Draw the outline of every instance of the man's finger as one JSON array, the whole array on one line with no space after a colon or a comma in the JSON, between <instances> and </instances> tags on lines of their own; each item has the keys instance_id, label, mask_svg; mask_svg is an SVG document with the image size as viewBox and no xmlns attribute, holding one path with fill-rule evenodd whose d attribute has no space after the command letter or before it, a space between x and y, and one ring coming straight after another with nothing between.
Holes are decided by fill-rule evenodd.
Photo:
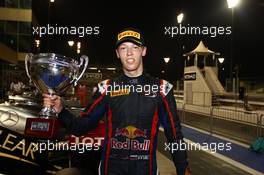
<instances>
[{"instance_id":1,"label":"man's finger","mask_svg":"<svg viewBox=\"0 0 264 175\"><path fill-rule=\"evenodd\" d=\"M43 103L48 104L52 104L55 103L49 100L43 100Z\"/></svg>"},{"instance_id":2,"label":"man's finger","mask_svg":"<svg viewBox=\"0 0 264 175\"><path fill-rule=\"evenodd\" d=\"M60 100L60 96L55 95L43 94L41 95L45 98L43 99L47 98L54 101L58 99L59 98Z\"/></svg>"},{"instance_id":3,"label":"man's finger","mask_svg":"<svg viewBox=\"0 0 264 175\"><path fill-rule=\"evenodd\" d=\"M54 101L60 99L60 97L56 95L54 95L50 98Z\"/></svg>"},{"instance_id":4,"label":"man's finger","mask_svg":"<svg viewBox=\"0 0 264 175\"><path fill-rule=\"evenodd\" d=\"M50 101L43 101L43 104L48 105L46 104L50 104L53 105L54 103Z\"/></svg>"},{"instance_id":5,"label":"man's finger","mask_svg":"<svg viewBox=\"0 0 264 175\"><path fill-rule=\"evenodd\" d=\"M50 95L48 94L43 94L41 95L45 98L50 98Z\"/></svg>"}]
</instances>

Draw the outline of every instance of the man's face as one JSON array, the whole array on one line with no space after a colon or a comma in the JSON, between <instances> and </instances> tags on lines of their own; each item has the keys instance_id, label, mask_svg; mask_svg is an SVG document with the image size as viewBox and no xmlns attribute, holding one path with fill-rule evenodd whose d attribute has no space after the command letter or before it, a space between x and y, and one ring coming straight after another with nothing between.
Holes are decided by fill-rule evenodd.
<instances>
[{"instance_id":1,"label":"man's face","mask_svg":"<svg viewBox=\"0 0 264 175\"><path fill-rule=\"evenodd\" d=\"M124 69L127 71L135 71L143 67L142 57L146 55L146 47L139 46L131 42L125 42L121 44L120 44L116 50L117 57L120 58L122 64Z\"/></svg>"}]
</instances>

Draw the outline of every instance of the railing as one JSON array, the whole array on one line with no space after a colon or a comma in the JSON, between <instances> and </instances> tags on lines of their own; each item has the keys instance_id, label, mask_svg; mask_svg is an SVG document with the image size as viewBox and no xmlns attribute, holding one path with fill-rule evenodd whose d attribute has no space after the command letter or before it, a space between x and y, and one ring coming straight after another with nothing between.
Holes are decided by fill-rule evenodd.
<instances>
[{"instance_id":1,"label":"railing","mask_svg":"<svg viewBox=\"0 0 264 175\"><path fill-rule=\"evenodd\" d=\"M257 136L260 137L264 137L264 114L263 114L259 116L257 126L258 126L257 129Z\"/></svg>"},{"instance_id":2,"label":"railing","mask_svg":"<svg viewBox=\"0 0 264 175\"><path fill-rule=\"evenodd\" d=\"M204 92L196 91L188 92L186 91L184 92L185 94L190 93L184 97L186 97L185 102L186 100L186 104L194 105L205 106L211 106L212 100L212 93L210 92Z\"/></svg>"},{"instance_id":3,"label":"railing","mask_svg":"<svg viewBox=\"0 0 264 175\"><path fill-rule=\"evenodd\" d=\"M259 137L264 136L264 115L259 113L248 111L241 110L237 110L230 108L212 107L208 107L196 105L191 106L183 103L184 102L177 101L178 114L182 123L204 130L212 134L217 134L235 140L248 144L251 144L255 139Z\"/></svg>"}]
</instances>

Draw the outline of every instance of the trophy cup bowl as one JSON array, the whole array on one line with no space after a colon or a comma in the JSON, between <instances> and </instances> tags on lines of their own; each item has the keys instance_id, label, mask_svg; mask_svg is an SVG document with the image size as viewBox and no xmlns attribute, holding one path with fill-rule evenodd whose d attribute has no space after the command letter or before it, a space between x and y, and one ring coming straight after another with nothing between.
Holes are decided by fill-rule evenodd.
<instances>
[{"instance_id":1,"label":"trophy cup bowl","mask_svg":"<svg viewBox=\"0 0 264 175\"><path fill-rule=\"evenodd\" d=\"M88 65L88 57L84 55L80 57L80 62L78 65L78 61L58 54L52 53L41 53L36 55L30 54L26 54L25 62L25 66L26 72L29 78L33 83L42 95L43 94L55 95L63 96L69 88L73 85L75 86L84 73ZM57 131L59 127L59 123L57 119L57 115L54 109L50 105L50 107L43 107L39 114L39 118L28 118L26 124L26 135L40 137L51 138L55 137Z\"/></svg>"}]
</instances>

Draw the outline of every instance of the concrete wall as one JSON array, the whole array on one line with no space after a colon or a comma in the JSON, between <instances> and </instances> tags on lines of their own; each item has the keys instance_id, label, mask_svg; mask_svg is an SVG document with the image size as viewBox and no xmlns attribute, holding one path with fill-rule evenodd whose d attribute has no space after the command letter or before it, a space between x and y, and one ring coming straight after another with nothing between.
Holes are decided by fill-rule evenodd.
<instances>
[{"instance_id":1,"label":"concrete wall","mask_svg":"<svg viewBox=\"0 0 264 175\"><path fill-rule=\"evenodd\" d=\"M187 98L189 97L192 98L192 104L196 105L211 106L212 101L211 92L210 88L209 88L205 79L203 75L200 70L196 66L192 66L190 67L185 67L184 73L196 73L196 80L185 80L184 83L184 101L185 103L189 103L190 102ZM190 95L186 93L191 93L187 91L187 86L190 86L191 84L192 93L192 97L189 96Z\"/></svg>"},{"instance_id":2,"label":"concrete wall","mask_svg":"<svg viewBox=\"0 0 264 175\"><path fill-rule=\"evenodd\" d=\"M217 76L215 68L211 67L206 67L204 68L205 72L205 78L208 85L213 93L221 94L225 93L225 91Z\"/></svg>"}]
</instances>

